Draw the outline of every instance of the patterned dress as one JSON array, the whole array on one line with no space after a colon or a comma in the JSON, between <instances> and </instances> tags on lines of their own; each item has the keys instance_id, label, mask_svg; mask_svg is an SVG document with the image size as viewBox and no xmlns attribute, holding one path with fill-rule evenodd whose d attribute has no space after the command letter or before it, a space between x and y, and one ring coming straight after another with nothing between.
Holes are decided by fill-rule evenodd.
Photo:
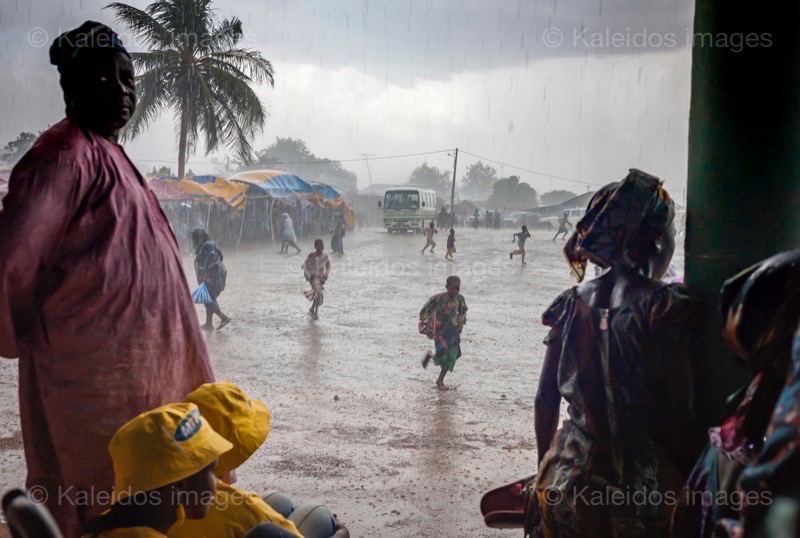
<instances>
[{"instance_id":1,"label":"patterned dress","mask_svg":"<svg viewBox=\"0 0 800 538\"><path fill-rule=\"evenodd\" d=\"M698 450L692 434L691 378L694 335L702 310L699 302L689 297L683 287L664 285L642 300L613 309L595 308L582 301L575 287L563 293L543 315L543 323L552 328L545 342L560 349L557 380L560 394L569 404L569 418L557 432L540 466L535 485L543 522L533 535L556 536L668 536L670 507L664 496L677 494Z\"/></svg>"},{"instance_id":2,"label":"patterned dress","mask_svg":"<svg viewBox=\"0 0 800 538\"><path fill-rule=\"evenodd\" d=\"M433 338L435 346L434 364L452 372L457 359L461 356L460 341L461 328L466 322L466 313L468 309L464 297L460 294L454 299L450 297L448 293L444 292L433 296L425 304L420 312L420 317L432 325L433 329Z\"/></svg>"}]
</instances>

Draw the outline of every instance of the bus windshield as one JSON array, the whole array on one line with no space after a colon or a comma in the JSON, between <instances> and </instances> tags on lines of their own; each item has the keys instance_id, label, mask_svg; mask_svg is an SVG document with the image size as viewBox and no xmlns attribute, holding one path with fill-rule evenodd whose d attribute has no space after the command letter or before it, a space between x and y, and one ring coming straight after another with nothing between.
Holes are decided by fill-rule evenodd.
<instances>
[{"instance_id":1,"label":"bus windshield","mask_svg":"<svg viewBox=\"0 0 800 538\"><path fill-rule=\"evenodd\" d=\"M390 210L411 209L420 209L419 193L415 191L392 191L385 194L385 208Z\"/></svg>"}]
</instances>

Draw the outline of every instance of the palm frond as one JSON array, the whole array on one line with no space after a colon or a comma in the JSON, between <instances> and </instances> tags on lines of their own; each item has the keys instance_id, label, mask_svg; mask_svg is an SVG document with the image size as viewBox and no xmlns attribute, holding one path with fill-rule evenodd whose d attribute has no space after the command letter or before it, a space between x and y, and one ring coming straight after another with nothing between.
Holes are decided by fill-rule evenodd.
<instances>
[{"instance_id":1,"label":"palm frond","mask_svg":"<svg viewBox=\"0 0 800 538\"><path fill-rule=\"evenodd\" d=\"M249 162L252 158L252 150L251 141L262 131L267 115L263 105L257 95L247 83L223 70L212 67L208 71L207 81L219 107L218 112L222 120L223 132L222 139L227 146L233 147L240 159Z\"/></svg>"},{"instance_id":2,"label":"palm frond","mask_svg":"<svg viewBox=\"0 0 800 538\"><path fill-rule=\"evenodd\" d=\"M234 17L235 18L223 20L220 25L213 28L210 34L203 39L200 49L201 51L216 52L223 51L234 48L243 36L242 23L238 18Z\"/></svg>"},{"instance_id":3,"label":"palm frond","mask_svg":"<svg viewBox=\"0 0 800 538\"><path fill-rule=\"evenodd\" d=\"M171 96L166 79L157 68L139 75L136 80L137 105L133 115L123 131L122 140L131 140L142 133L168 105Z\"/></svg>"},{"instance_id":4,"label":"palm frond","mask_svg":"<svg viewBox=\"0 0 800 538\"><path fill-rule=\"evenodd\" d=\"M153 48L166 49L175 47L175 40L173 34L157 20L151 16L146 12L126 4L118 2L114 2L105 7L114 10L116 21L128 27L133 33L137 37L141 40L143 44L149 48Z\"/></svg>"},{"instance_id":5,"label":"palm frond","mask_svg":"<svg viewBox=\"0 0 800 538\"><path fill-rule=\"evenodd\" d=\"M175 35L182 48L188 48L196 49L199 41L210 34L214 22L213 11L210 7L211 0L158 0L147 6L147 12L159 21Z\"/></svg>"},{"instance_id":6,"label":"palm frond","mask_svg":"<svg viewBox=\"0 0 800 538\"><path fill-rule=\"evenodd\" d=\"M179 51L174 50L152 50L148 52L135 52L130 54L136 71L149 71L155 69L165 69L173 66L179 63L181 59Z\"/></svg>"},{"instance_id":7,"label":"palm frond","mask_svg":"<svg viewBox=\"0 0 800 538\"><path fill-rule=\"evenodd\" d=\"M274 86L274 70L271 62L262 57L260 52L250 49L239 48L225 51L210 52L209 57L218 60L230 63L240 71L247 73L252 80L257 83L267 82L270 86Z\"/></svg>"}]
</instances>

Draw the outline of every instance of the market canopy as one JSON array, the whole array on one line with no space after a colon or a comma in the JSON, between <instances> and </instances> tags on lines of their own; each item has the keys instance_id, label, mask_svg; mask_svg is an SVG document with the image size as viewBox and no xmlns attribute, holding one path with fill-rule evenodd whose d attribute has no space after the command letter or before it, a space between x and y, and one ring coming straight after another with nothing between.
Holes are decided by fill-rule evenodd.
<instances>
[{"instance_id":1,"label":"market canopy","mask_svg":"<svg viewBox=\"0 0 800 538\"><path fill-rule=\"evenodd\" d=\"M253 186L267 195L273 198L285 198L293 195L297 196L312 195L316 193L312 185L295 175L287 172L274 170L260 170L252 171L242 172L228 178L229 181L243 183Z\"/></svg>"},{"instance_id":2,"label":"market canopy","mask_svg":"<svg viewBox=\"0 0 800 538\"><path fill-rule=\"evenodd\" d=\"M186 193L202 197L211 197L221 199L229 205L233 207L239 207L244 201L247 188L246 185L229 181L221 177L214 177L214 182L207 181L197 182L197 177L193 178L187 177L175 183L176 187ZM212 177L214 176L202 176L205 177Z\"/></svg>"},{"instance_id":3,"label":"market canopy","mask_svg":"<svg viewBox=\"0 0 800 538\"><path fill-rule=\"evenodd\" d=\"M334 200L338 199L341 195L339 191L333 187L329 185L320 183L316 183L312 182L310 184L313 190L321 195L325 199L330 200Z\"/></svg>"},{"instance_id":4,"label":"market canopy","mask_svg":"<svg viewBox=\"0 0 800 538\"><path fill-rule=\"evenodd\" d=\"M191 199L192 196L178 187L176 181L163 178L148 178L147 181L149 187L155 194L158 200L163 201L179 201Z\"/></svg>"}]
</instances>

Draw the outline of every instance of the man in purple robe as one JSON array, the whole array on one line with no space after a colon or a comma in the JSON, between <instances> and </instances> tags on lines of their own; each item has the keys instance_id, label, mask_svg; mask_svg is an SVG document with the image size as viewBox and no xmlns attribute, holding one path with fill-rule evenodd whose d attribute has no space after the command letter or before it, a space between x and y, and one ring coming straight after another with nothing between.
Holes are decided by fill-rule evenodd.
<instances>
[{"instance_id":1,"label":"man in purple robe","mask_svg":"<svg viewBox=\"0 0 800 538\"><path fill-rule=\"evenodd\" d=\"M114 431L137 414L183 398L190 390L214 380L175 238L153 194L118 142L119 133L133 115L136 103L133 64L117 35L104 25L90 21L56 39L50 50L50 62L58 67L66 105L66 117L43 134L13 169L0 220L0 356L19 359L19 398L28 487L45 487L49 507L66 536L77 536L79 522L107 508L114 475L107 447Z\"/></svg>"}]
</instances>

